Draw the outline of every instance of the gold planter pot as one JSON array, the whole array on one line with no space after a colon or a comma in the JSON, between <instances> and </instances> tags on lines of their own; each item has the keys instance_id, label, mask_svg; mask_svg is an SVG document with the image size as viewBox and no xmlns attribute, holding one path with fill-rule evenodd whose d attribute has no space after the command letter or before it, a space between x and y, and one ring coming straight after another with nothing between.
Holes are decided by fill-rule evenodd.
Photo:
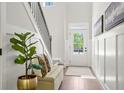
<instances>
[{"instance_id":1,"label":"gold planter pot","mask_svg":"<svg viewBox=\"0 0 124 93\"><path fill-rule=\"evenodd\" d=\"M25 75L18 77L17 84L17 88L20 90L32 90L36 89L37 85L37 80L38 82L37 77L36 75L28 75L28 78L26 80Z\"/></svg>"}]
</instances>

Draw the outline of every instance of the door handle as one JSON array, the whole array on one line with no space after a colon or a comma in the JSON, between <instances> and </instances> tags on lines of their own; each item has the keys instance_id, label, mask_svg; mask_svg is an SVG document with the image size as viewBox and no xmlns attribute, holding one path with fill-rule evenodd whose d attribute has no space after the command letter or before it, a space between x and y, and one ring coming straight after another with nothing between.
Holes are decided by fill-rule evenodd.
<instances>
[{"instance_id":1,"label":"door handle","mask_svg":"<svg viewBox=\"0 0 124 93\"><path fill-rule=\"evenodd\" d=\"M87 52L87 48L85 48L84 51Z\"/></svg>"}]
</instances>

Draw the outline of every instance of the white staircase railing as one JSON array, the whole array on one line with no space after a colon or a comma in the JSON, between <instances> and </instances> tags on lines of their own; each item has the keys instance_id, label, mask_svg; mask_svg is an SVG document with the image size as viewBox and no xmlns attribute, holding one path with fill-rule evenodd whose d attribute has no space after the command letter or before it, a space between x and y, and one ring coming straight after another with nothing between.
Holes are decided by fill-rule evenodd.
<instances>
[{"instance_id":1,"label":"white staircase railing","mask_svg":"<svg viewBox=\"0 0 124 93\"><path fill-rule=\"evenodd\" d=\"M30 2L28 3L30 6L30 8L32 12L32 16L33 15L39 30L45 44L47 48L47 49L51 55L51 36L50 36L48 28L46 22L43 12L41 6L39 2Z\"/></svg>"}]
</instances>

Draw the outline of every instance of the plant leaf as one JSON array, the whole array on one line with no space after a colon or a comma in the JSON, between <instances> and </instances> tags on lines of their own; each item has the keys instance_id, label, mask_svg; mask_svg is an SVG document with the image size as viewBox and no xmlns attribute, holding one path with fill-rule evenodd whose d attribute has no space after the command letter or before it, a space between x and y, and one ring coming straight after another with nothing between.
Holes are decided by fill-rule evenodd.
<instances>
[{"instance_id":1,"label":"plant leaf","mask_svg":"<svg viewBox=\"0 0 124 93\"><path fill-rule=\"evenodd\" d=\"M34 46L30 48L29 51L28 57L29 55L30 59L36 52L36 47Z\"/></svg>"},{"instance_id":2,"label":"plant leaf","mask_svg":"<svg viewBox=\"0 0 124 93\"><path fill-rule=\"evenodd\" d=\"M20 38L20 40L26 40L24 38L24 34L22 32L21 34L15 33L16 36Z\"/></svg>"},{"instance_id":3,"label":"plant leaf","mask_svg":"<svg viewBox=\"0 0 124 93\"><path fill-rule=\"evenodd\" d=\"M41 70L42 66L37 64L32 64L32 68L36 69L37 70Z\"/></svg>"},{"instance_id":4,"label":"plant leaf","mask_svg":"<svg viewBox=\"0 0 124 93\"><path fill-rule=\"evenodd\" d=\"M21 44L19 45L24 46L24 43L21 41L15 38L11 38L10 41L11 43L16 44Z\"/></svg>"},{"instance_id":5,"label":"plant leaf","mask_svg":"<svg viewBox=\"0 0 124 93\"><path fill-rule=\"evenodd\" d=\"M26 41L28 40L36 34L33 34L27 38Z\"/></svg>"},{"instance_id":6,"label":"plant leaf","mask_svg":"<svg viewBox=\"0 0 124 93\"><path fill-rule=\"evenodd\" d=\"M13 47L12 48L22 53L23 54L25 54L25 49L19 45L15 44L11 46Z\"/></svg>"},{"instance_id":7,"label":"plant leaf","mask_svg":"<svg viewBox=\"0 0 124 93\"><path fill-rule=\"evenodd\" d=\"M24 34L26 37L31 34L31 32L27 32Z\"/></svg>"},{"instance_id":8,"label":"plant leaf","mask_svg":"<svg viewBox=\"0 0 124 93\"><path fill-rule=\"evenodd\" d=\"M37 43L38 41L35 42L30 44L26 47L29 47Z\"/></svg>"},{"instance_id":9,"label":"plant leaf","mask_svg":"<svg viewBox=\"0 0 124 93\"><path fill-rule=\"evenodd\" d=\"M15 63L18 64L24 64L26 60L26 58L24 56L20 55L15 59Z\"/></svg>"},{"instance_id":10,"label":"plant leaf","mask_svg":"<svg viewBox=\"0 0 124 93\"><path fill-rule=\"evenodd\" d=\"M32 32L26 32L24 35L25 40L26 39L28 35L32 34L30 33Z\"/></svg>"}]
</instances>

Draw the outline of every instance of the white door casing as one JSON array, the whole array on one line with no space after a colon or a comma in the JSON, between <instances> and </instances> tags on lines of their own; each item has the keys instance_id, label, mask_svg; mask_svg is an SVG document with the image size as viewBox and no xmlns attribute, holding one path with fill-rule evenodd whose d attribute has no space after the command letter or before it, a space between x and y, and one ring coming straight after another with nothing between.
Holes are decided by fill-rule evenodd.
<instances>
[{"instance_id":1,"label":"white door casing","mask_svg":"<svg viewBox=\"0 0 124 93\"><path fill-rule=\"evenodd\" d=\"M89 66L88 58L88 54L89 40L89 24L87 23L71 23L73 24L69 24L69 34L68 32L69 40L69 49L68 47L69 53L69 62L70 60L69 65L72 66ZM78 53L74 52L73 39L74 39L73 35L76 31L77 32L81 34L83 34L83 39L84 43L83 48L83 52L82 53Z\"/></svg>"}]
</instances>

